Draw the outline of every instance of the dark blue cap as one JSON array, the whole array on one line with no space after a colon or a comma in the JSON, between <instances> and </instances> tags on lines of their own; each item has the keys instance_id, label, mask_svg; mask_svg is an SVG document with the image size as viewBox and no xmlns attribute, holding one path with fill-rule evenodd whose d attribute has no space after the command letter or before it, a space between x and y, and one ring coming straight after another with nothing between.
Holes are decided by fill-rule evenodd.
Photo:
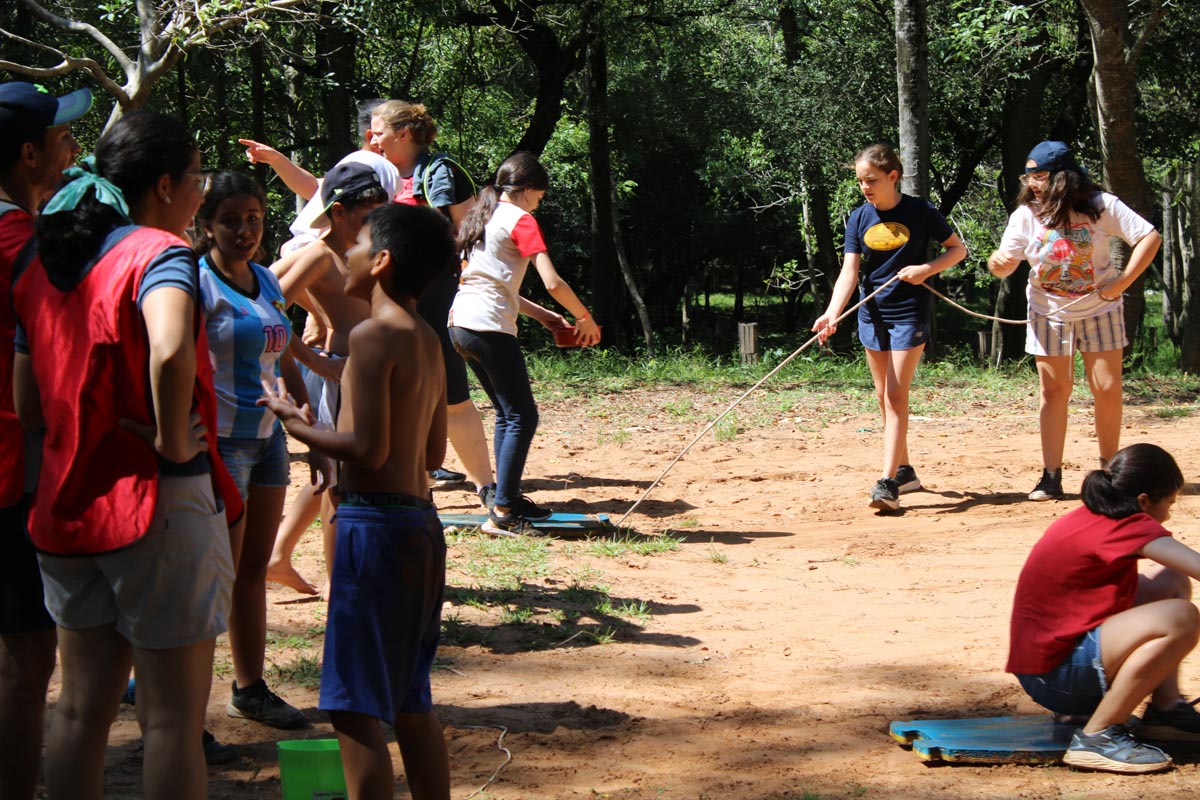
<instances>
[{"instance_id":1,"label":"dark blue cap","mask_svg":"<svg viewBox=\"0 0 1200 800\"><path fill-rule=\"evenodd\" d=\"M1033 147L1026 160L1034 162L1035 166L1026 166L1025 172L1029 173L1042 171L1055 172L1067 169L1079 169L1069 146L1062 141L1044 141Z\"/></svg>"},{"instance_id":2,"label":"dark blue cap","mask_svg":"<svg viewBox=\"0 0 1200 800\"><path fill-rule=\"evenodd\" d=\"M80 89L57 98L41 86L25 82L7 82L0 85L0 127L6 138L33 137L39 136L47 128L72 122L84 116L92 106L93 96L89 89Z\"/></svg>"}]
</instances>

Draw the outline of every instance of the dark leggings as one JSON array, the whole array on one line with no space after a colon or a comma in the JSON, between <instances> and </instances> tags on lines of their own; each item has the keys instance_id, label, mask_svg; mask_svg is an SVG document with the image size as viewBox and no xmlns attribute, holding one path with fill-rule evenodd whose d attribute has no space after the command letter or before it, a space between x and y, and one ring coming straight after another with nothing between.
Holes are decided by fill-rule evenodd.
<instances>
[{"instance_id":1,"label":"dark leggings","mask_svg":"<svg viewBox=\"0 0 1200 800\"><path fill-rule=\"evenodd\" d=\"M459 327L449 327L450 335L456 348L469 365L495 408L494 450L497 482L495 504L510 509L521 497L521 479L527 457L538 423L538 411L533 396L522 350L516 336L500 332L481 332Z\"/></svg>"}]
</instances>

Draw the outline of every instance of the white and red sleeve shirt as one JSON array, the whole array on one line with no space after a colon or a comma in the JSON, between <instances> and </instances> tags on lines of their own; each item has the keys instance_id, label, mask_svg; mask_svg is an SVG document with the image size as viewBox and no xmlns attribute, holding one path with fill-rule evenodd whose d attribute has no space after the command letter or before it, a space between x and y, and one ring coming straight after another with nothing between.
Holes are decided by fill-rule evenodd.
<instances>
[{"instance_id":1,"label":"white and red sleeve shirt","mask_svg":"<svg viewBox=\"0 0 1200 800\"><path fill-rule=\"evenodd\" d=\"M540 228L532 215L510 203L501 201L486 226L483 241L477 244L470 254L468 263L461 276L459 289L450 312L450 325L482 332L501 332L516 336L519 310L519 291L532 256L547 250Z\"/></svg>"}]
</instances>

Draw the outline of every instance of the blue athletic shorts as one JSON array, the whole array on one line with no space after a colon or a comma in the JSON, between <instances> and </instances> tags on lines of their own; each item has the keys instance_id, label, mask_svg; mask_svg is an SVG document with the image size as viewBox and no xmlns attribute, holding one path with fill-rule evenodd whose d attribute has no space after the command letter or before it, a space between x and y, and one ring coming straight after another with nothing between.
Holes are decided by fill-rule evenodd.
<instances>
[{"instance_id":1,"label":"blue athletic shorts","mask_svg":"<svg viewBox=\"0 0 1200 800\"><path fill-rule=\"evenodd\" d=\"M276 425L274 432L270 438L218 438L218 448L221 456L236 484L243 501L247 498L250 485L275 488L288 486L290 482L290 468L285 436L281 425Z\"/></svg>"},{"instance_id":2,"label":"blue athletic shorts","mask_svg":"<svg viewBox=\"0 0 1200 800\"><path fill-rule=\"evenodd\" d=\"M931 324L927 322L912 321L894 322L866 319L859 317L858 324L859 339L866 349L876 351L897 351L910 349L929 343L931 335Z\"/></svg>"},{"instance_id":3,"label":"blue athletic shorts","mask_svg":"<svg viewBox=\"0 0 1200 800\"><path fill-rule=\"evenodd\" d=\"M1057 714L1092 715L1107 690L1107 681L1102 662L1100 648L1100 630L1098 626L1083 636L1074 650L1056 668L1039 675L1017 675L1018 680L1031 698L1044 707Z\"/></svg>"},{"instance_id":4,"label":"blue athletic shorts","mask_svg":"<svg viewBox=\"0 0 1200 800\"><path fill-rule=\"evenodd\" d=\"M320 710L356 712L393 723L399 714L431 711L430 673L439 640L445 581L446 544L435 507L423 500L394 497L345 494L335 516L336 545L327 620L319 705ZM408 505L387 505L398 500L410 500Z\"/></svg>"}]
</instances>

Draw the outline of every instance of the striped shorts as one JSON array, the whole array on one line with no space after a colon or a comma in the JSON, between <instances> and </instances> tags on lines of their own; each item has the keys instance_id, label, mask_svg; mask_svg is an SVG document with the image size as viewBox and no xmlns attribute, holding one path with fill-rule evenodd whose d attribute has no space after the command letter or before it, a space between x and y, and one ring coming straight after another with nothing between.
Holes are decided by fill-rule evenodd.
<instances>
[{"instance_id":1,"label":"striped shorts","mask_svg":"<svg viewBox=\"0 0 1200 800\"><path fill-rule=\"evenodd\" d=\"M1092 353L1119 350L1128 345L1124 320L1122 303L1116 303L1109 310L1099 315L1082 319L1063 321L1050 317L1039 316L1031 318L1027 327L1026 352L1035 356L1073 356L1077 345L1079 351Z\"/></svg>"}]
</instances>

